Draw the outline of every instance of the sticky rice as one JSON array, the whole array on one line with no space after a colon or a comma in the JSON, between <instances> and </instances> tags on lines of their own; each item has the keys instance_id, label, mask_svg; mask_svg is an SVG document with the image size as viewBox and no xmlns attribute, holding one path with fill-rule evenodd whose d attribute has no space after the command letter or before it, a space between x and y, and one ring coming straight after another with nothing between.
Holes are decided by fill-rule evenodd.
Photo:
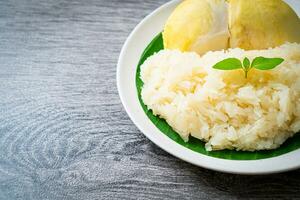
<instances>
[{"instance_id":1,"label":"sticky rice","mask_svg":"<svg viewBox=\"0 0 300 200\"><path fill-rule=\"evenodd\" d=\"M141 67L141 78L144 83L142 91L142 100L154 114L166 120L169 125L181 136L184 141L188 141L190 136L197 138L205 142L207 150L235 149L251 151L276 148L300 130L300 44L288 43L279 47L266 50L256 50L246 51L238 48L221 51L209 52L202 56L192 52L183 53L177 50L163 50L148 58ZM281 65L272 70L264 71L252 69L246 79L242 70L224 71L213 69L212 66L221 60L232 57L242 59L246 56L251 60L258 56L269 57L280 57L286 59Z\"/></svg>"}]
</instances>

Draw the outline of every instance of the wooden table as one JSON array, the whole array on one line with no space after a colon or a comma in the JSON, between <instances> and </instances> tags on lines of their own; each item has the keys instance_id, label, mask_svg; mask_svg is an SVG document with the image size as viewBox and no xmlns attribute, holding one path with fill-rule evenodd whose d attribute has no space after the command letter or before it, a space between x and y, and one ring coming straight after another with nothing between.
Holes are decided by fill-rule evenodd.
<instances>
[{"instance_id":1,"label":"wooden table","mask_svg":"<svg viewBox=\"0 0 300 200\"><path fill-rule=\"evenodd\" d=\"M173 157L156 146L146 138L142 134L129 119L122 106L118 96L115 79L117 59L121 48L127 36L137 23L153 10L168 0L11 0L0 0L0 200L27 199L32 200L56 199L60 200L69 199L225 199L300 199L300 170L281 174L262 176L244 176L219 173L194 166Z\"/></svg>"}]
</instances>

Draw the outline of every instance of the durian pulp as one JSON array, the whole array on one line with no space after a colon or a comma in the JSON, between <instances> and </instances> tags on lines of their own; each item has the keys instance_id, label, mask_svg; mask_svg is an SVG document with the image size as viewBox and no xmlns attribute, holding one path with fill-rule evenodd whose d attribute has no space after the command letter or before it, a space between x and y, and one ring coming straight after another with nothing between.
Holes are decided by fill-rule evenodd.
<instances>
[{"instance_id":1,"label":"durian pulp","mask_svg":"<svg viewBox=\"0 0 300 200\"><path fill-rule=\"evenodd\" d=\"M204 35L200 35L194 43L190 48L191 51L195 51L199 54L203 54L208 51L212 51L226 49L229 47L229 42L230 34L228 28L228 3L224 1L218 1L208 1L207 2L210 6L212 14L212 21L211 30L207 33Z\"/></svg>"}]
</instances>

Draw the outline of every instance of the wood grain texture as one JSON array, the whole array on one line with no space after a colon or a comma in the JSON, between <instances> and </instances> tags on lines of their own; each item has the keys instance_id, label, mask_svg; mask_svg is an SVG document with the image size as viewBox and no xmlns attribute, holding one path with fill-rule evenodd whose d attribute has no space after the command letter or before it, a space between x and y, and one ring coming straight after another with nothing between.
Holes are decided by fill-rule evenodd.
<instances>
[{"instance_id":1,"label":"wood grain texture","mask_svg":"<svg viewBox=\"0 0 300 200\"><path fill-rule=\"evenodd\" d=\"M117 60L121 47L129 33L140 20L168 0L40 0L0 0L0 200L8 200L23 199L27 200L108 199L300 199L300 170L281 174L262 176L243 176L218 173L190 165L166 153L150 142L132 123L125 112L118 97L115 77Z\"/></svg>"}]
</instances>

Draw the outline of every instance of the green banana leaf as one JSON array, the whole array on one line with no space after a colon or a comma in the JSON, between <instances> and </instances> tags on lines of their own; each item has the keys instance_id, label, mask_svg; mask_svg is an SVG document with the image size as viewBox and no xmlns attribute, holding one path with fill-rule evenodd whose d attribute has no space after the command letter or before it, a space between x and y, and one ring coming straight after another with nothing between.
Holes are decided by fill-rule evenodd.
<instances>
[{"instance_id":1,"label":"green banana leaf","mask_svg":"<svg viewBox=\"0 0 300 200\"><path fill-rule=\"evenodd\" d=\"M148 117L152 122L163 134L167 135L170 139L179 144L185 147L201 154L218 158L234 160L253 160L269 158L277 156L282 155L300 148L300 134L296 134L294 137L289 139L280 147L274 150L267 150L251 152L247 151L226 150L214 151L209 152L205 150L205 143L198 139L191 137L188 142L184 142L179 135L169 126L165 120L153 115L152 111L148 109L141 99L141 90L143 86L143 82L140 78L140 67L147 58L157 52L163 49L163 42L162 35L161 33L154 38L144 51L140 59L136 72L136 84L138 95L139 100L142 107Z\"/></svg>"}]
</instances>

